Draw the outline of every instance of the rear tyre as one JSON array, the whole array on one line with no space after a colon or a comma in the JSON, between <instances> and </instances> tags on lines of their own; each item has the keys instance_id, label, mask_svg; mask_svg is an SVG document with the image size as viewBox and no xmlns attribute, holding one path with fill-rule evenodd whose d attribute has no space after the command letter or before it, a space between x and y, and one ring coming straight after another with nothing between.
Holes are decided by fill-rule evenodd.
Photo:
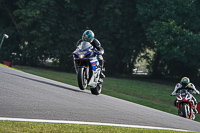
<instances>
[{"instance_id":1,"label":"rear tyre","mask_svg":"<svg viewBox=\"0 0 200 133\"><path fill-rule=\"evenodd\" d=\"M101 92L102 88L102 84L98 84L95 88L89 88L91 89L91 93L94 95L99 95Z\"/></svg>"},{"instance_id":2,"label":"rear tyre","mask_svg":"<svg viewBox=\"0 0 200 133\"><path fill-rule=\"evenodd\" d=\"M87 86L87 78L85 72L86 74L86 72L84 68L78 68L78 75L77 76L79 88L82 90L85 90Z\"/></svg>"}]
</instances>

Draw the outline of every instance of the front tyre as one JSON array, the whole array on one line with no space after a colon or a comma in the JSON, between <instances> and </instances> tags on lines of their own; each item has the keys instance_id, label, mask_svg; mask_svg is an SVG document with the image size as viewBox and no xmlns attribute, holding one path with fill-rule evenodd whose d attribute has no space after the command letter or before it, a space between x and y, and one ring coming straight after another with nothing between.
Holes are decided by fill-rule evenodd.
<instances>
[{"instance_id":1,"label":"front tyre","mask_svg":"<svg viewBox=\"0 0 200 133\"><path fill-rule=\"evenodd\" d=\"M182 109L181 107L182 116L188 119L189 119L189 115L188 112L189 114L188 109L188 105L187 104L183 104Z\"/></svg>"},{"instance_id":2,"label":"front tyre","mask_svg":"<svg viewBox=\"0 0 200 133\"><path fill-rule=\"evenodd\" d=\"M98 84L95 88L89 88L91 89L91 93L94 95L99 95L101 92L102 88L102 84Z\"/></svg>"},{"instance_id":3,"label":"front tyre","mask_svg":"<svg viewBox=\"0 0 200 133\"><path fill-rule=\"evenodd\" d=\"M86 74L86 68L85 70L82 66L81 68L78 68L78 75L77 76L79 88L82 90L85 90L87 86L87 78L85 72Z\"/></svg>"}]
</instances>

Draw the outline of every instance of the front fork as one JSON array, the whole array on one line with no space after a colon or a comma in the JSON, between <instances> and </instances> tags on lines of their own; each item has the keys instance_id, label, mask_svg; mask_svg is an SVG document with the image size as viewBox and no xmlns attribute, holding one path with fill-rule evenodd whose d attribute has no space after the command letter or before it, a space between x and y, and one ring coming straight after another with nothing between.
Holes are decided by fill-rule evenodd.
<instances>
[{"instance_id":1,"label":"front fork","mask_svg":"<svg viewBox=\"0 0 200 133\"><path fill-rule=\"evenodd\" d=\"M86 71L85 69L86 73L85 71L85 75L88 81L89 78L89 67L85 67Z\"/></svg>"},{"instance_id":2,"label":"front fork","mask_svg":"<svg viewBox=\"0 0 200 133\"><path fill-rule=\"evenodd\" d=\"M74 59L74 68L77 75L78 73L78 69L77 64Z\"/></svg>"},{"instance_id":3,"label":"front fork","mask_svg":"<svg viewBox=\"0 0 200 133\"><path fill-rule=\"evenodd\" d=\"M74 67L77 75L78 73L78 67L81 66L82 67L81 61L77 62L74 60ZM89 77L89 66L87 65L88 66L84 66L85 72L85 76L88 81Z\"/></svg>"}]
</instances>

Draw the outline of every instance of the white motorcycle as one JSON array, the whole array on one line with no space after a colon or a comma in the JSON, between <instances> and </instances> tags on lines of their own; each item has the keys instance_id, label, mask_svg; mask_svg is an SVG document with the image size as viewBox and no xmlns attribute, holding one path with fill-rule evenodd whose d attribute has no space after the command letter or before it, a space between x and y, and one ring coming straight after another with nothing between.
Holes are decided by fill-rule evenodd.
<instances>
[{"instance_id":1,"label":"white motorcycle","mask_svg":"<svg viewBox=\"0 0 200 133\"><path fill-rule=\"evenodd\" d=\"M99 65L99 60L98 62L97 55L99 54L95 49L89 42L83 41L77 48L73 53L74 63L75 70L77 74L77 77L79 88L82 90L86 89L87 86L90 87L91 93L95 95L99 95L101 93L103 81L100 77L101 69Z\"/></svg>"}]
</instances>

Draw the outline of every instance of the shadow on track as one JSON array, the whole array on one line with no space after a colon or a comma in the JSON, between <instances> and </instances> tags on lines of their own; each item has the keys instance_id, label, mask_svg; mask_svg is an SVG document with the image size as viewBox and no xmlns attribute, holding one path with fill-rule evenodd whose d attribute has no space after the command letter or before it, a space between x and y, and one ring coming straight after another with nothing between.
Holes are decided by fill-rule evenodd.
<instances>
[{"instance_id":1,"label":"shadow on track","mask_svg":"<svg viewBox=\"0 0 200 133\"><path fill-rule=\"evenodd\" d=\"M31 78L19 75L5 72L4 73L15 76L30 80L45 84L57 87L69 90L77 92L83 92L81 93L91 94L91 93L79 90L74 89L60 85L48 82L47 81L43 81Z\"/></svg>"}]
</instances>

